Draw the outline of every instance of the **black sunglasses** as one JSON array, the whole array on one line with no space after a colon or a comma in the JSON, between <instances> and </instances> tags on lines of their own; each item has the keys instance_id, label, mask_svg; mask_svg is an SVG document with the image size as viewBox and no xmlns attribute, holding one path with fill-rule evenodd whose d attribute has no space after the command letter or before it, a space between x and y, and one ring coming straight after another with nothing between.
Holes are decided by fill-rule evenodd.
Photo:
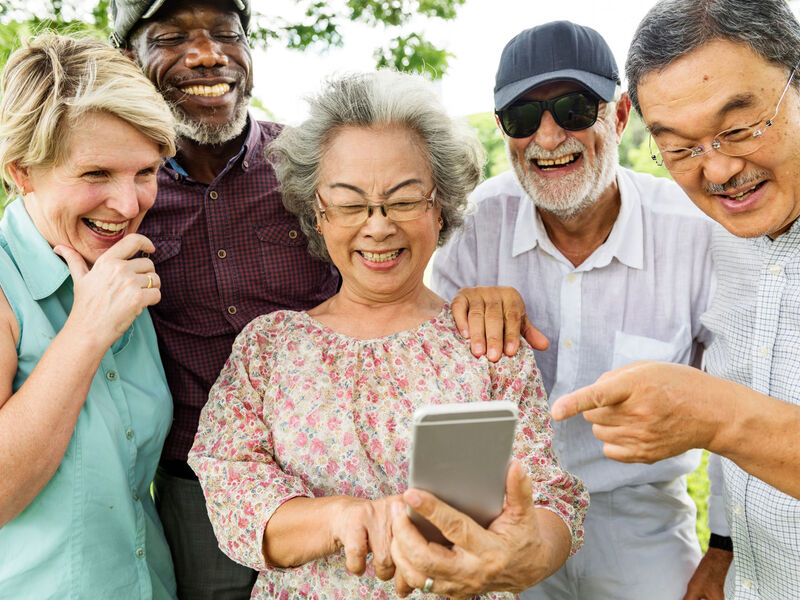
<instances>
[{"instance_id":1,"label":"black sunglasses","mask_svg":"<svg viewBox=\"0 0 800 600\"><path fill-rule=\"evenodd\" d=\"M584 91L575 91L547 100L523 100L503 109L496 111L501 127L506 134L513 138L524 138L530 136L539 128L542 116L548 110L557 124L565 130L576 131L589 128L597 121L598 113L599 99L591 93Z\"/></svg>"}]
</instances>

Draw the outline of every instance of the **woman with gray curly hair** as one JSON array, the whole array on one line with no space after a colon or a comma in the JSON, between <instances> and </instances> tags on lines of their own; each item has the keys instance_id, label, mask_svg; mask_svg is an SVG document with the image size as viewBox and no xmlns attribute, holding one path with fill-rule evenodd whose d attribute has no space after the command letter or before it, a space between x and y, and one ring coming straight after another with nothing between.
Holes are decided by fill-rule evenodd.
<instances>
[{"instance_id":1,"label":"woman with gray curly hair","mask_svg":"<svg viewBox=\"0 0 800 600\"><path fill-rule=\"evenodd\" d=\"M211 519L222 549L234 559L261 571L252 598L386 598L420 590L457 597L486 593L488 599L523 590L556 570L580 546L587 493L581 482L559 468L553 453L546 398L531 348L525 344L516 355L495 363L475 358L457 328L448 304L423 284L423 273L434 250L461 222L468 195L480 180L483 152L473 132L447 117L428 81L391 71L347 76L332 81L311 103L310 117L297 128L286 128L270 148L287 208L299 217L313 253L334 263L342 275L342 287L335 296L308 312L279 311L255 319L241 333L204 409L189 460L203 486ZM497 400L511 400L518 408L521 420L506 481L506 507L487 530L424 491L406 490L408 441L413 410L425 404ZM455 544L450 548L426 541L407 518L404 503L431 519Z\"/></svg>"}]
</instances>

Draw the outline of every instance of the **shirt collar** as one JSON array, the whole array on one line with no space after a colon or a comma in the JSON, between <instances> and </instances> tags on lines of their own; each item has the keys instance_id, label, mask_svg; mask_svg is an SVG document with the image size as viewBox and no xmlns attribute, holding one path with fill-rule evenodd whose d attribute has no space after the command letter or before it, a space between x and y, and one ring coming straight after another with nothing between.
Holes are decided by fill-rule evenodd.
<instances>
[{"instance_id":1,"label":"shirt collar","mask_svg":"<svg viewBox=\"0 0 800 600\"><path fill-rule=\"evenodd\" d=\"M3 220L3 227L7 243L12 256L33 298L38 301L50 296L57 291L70 275L68 267L59 256L55 254L49 244L37 229L24 206L23 199L19 198L6 207Z\"/></svg>"},{"instance_id":2,"label":"shirt collar","mask_svg":"<svg viewBox=\"0 0 800 600\"><path fill-rule=\"evenodd\" d=\"M617 172L617 181L621 198L620 212L606 241L585 261L575 270L588 270L607 266L616 257L621 263L632 268L643 269L644 248L641 199L631 191L628 181ZM549 238L541 218L532 201L523 191L525 199L521 204L516 220L512 250L513 257L528 251L539 245L543 251L562 261L566 260Z\"/></svg>"},{"instance_id":3,"label":"shirt collar","mask_svg":"<svg viewBox=\"0 0 800 600\"><path fill-rule=\"evenodd\" d=\"M751 238L746 238L757 250L768 253L775 252L790 252L800 248L800 218L797 218L792 224L788 230L773 239L766 235L759 236Z\"/></svg>"},{"instance_id":4,"label":"shirt collar","mask_svg":"<svg viewBox=\"0 0 800 600\"><path fill-rule=\"evenodd\" d=\"M241 157L244 156L243 165L245 169L254 162L254 155L260 151L261 141L260 131L258 127L253 126L254 120L249 111L245 127L247 133L240 151L228 160L226 170ZM188 173L177 161L174 157L169 157L164 160L164 165L184 177L188 177Z\"/></svg>"}]
</instances>

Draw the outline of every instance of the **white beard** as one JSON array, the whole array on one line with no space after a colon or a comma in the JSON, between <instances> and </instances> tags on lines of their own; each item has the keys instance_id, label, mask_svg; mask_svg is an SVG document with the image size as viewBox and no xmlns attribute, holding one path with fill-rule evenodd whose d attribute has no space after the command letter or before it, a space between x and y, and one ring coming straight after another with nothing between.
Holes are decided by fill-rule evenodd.
<instances>
[{"instance_id":1,"label":"white beard","mask_svg":"<svg viewBox=\"0 0 800 600\"><path fill-rule=\"evenodd\" d=\"M556 178L541 177L534 173L524 171L516 154L511 151L507 142L506 149L509 160L513 167L520 184L532 200L537 208L552 214L562 220L570 220L595 203L614 180L619 160L619 154L615 132L611 125L611 120L599 119L596 125L598 129L597 133L601 138L601 143L595 158L594 164L589 164L586 159L586 146L575 138L569 138L554 150L548 151L532 141L525 149L524 158L527 164L534 159L553 159L572 153L583 153L584 160L580 168L566 175Z\"/></svg>"},{"instance_id":2,"label":"white beard","mask_svg":"<svg viewBox=\"0 0 800 600\"><path fill-rule=\"evenodd\" d=\"M210 126L199 120L193 119L182 110L180 106L171 106L176 123L176 132L180 137L191 140L202 145L220 145L235 138L242 133L246 125L249 97L245 97L236 108L235 116L231 121L220 126Z\"/></svg>"}]
</instances>

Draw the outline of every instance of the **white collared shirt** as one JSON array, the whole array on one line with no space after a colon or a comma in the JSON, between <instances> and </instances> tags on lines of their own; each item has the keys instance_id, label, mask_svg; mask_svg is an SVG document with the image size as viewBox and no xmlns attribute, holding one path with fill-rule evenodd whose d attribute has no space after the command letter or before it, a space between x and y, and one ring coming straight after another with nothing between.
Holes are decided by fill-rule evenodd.
<instances>
[{"instance_id":1,"label":"white collared shirt","mask_svg":"<svg viewBox=\"0 0 800 600\"><path fill-rule=\"evenodd\" d=\"M711 307L702 322L715 334L706 356L709 373L749 387L758 392L800 406L800 221L796 221L790 230L772 241L766 237L747 239L736 238L724 230L714 231L712 249L720 284ZM734 548L734 568L729 573L725 596L743 600L780 600L800 597L800 501L751 476L727 459L723 459L725 502ZM761 435L760 431L752 430L753 437ZM800 443L796 438L785 443Z\"/></svg>"},{"instance_id":2,"label":"white collared shirt","mask_svg":"<svg viewBox=\"0 0 800 600\"><path fill-rule=\"evenodd\" d=\"M471 196L476 211L467 217L465 229L434 255L433 289L449 300L461 286L502 285L519 289L532 322L550 339L550 350L535 353L550 402L571 391L594 382L602 373L642 359L694 364L710 338L699 317L709 306L713 285L713 271L709 247L713 223L702 214L673 182L619 168L617 178L621 196L621 211L606 241L582 264L575 268L552 244L533 204L510 171L484 182ZM697 450L652 465L619 463L603 456L602 443L592 435L590 424L580 417L554 424L554 445L562 465L583 480L591 492L609 491L622 486L671 480L696 469L700 458Z\"/></svg>"}]
</instances>

